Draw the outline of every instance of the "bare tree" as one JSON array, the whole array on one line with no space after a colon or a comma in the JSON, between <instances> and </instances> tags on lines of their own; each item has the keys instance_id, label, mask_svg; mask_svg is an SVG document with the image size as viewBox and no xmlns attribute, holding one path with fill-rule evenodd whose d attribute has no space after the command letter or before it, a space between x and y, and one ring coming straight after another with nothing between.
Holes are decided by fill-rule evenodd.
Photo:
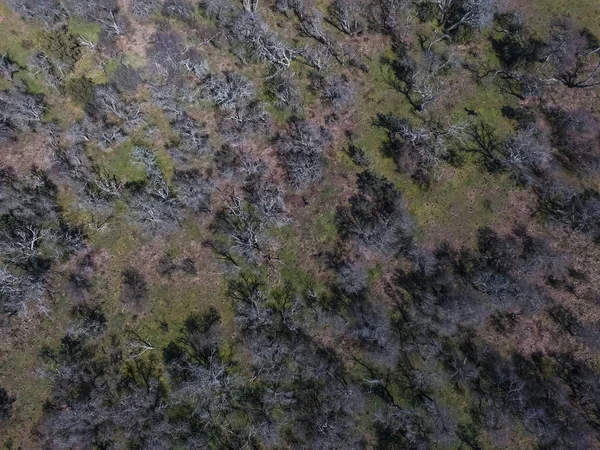
<instances>
[{"instance_id":1,"label":"bare tree","mask_svg":"<svg viewBox=\"0 0 600 450\"><path fill-rule=\"evenodd\" d=\"M193 48L189 48L184 53L185 60L184 58L180 63L189 74L194 76L198 81L202 81L210 72L209 64L200 54L197 50Z\"/></svg>"},{"instance_id":2,"label":"bare tree","mask_svg":"<svg viewBox=\"0 0 600 450\"><path fill-rule=\"evenodd\" d=\"M247 199L249 203L253 204L261 215L276 225L282 225L288 222L289 218L286 215L286 210L284 200L284 189L273 180L266 178L262 173L256 173L249 176L244 185L244 189L247 194Z\"/></svg>"},{"instance_id":3,"label":"bare tree","mask_svg":"<svg viewBox=\"0 0 600 450\"><path fill-rule=\"evenodd\" d=\"M569 112L558 110L549 110L549 117L553 126L553 143L558 151L558 159L565 167L582 175L597 173L600 168L600 142L598 138L600 134L600 121L591 112L584 110L577 110Z\"/></svg>"},{"instance_id":4,"label":"bare tree","mask_svg":"<svg viewBox=\"0 0 600 450\"><path fill-rule=\"evenodd\" d=\"M411 220L409 216L402 196L394 186L386 180L378 177L367 171L357 175L358 192L349 198L350 206L339 206L336 212L336 222L341 234L346 237L355 237L365 244L386 253L398 251L403 248L411 241Z\"/></svg>"},{"instance_id":5,"label":"bare tree","mask_svg":"<svg viewBox=\"0 0 600 450\"><path fill-rule=\"evenodd\" d=\"M217 19L218 20L225 20L232 11L234 11L234 5L228 0L202 0L200 3L200 7L208 17Z\"/></svg>"},{"instance_id":6,"label":"bare tree","mask_svg":"<svg viewBox=\"0 0 600 450\"><path fill-rule=\"evenodd\" d=\"M253 57L262 62L268 62L282 69L290 68L291 63L301 52L297 49L291 48L282 42L276 34L271 30L258 13L250 11L247 11L235 20L231 26L234 38L248 47ZM248 8L252 9L250 2Z\"/></svg>"},{"instance_id":7,"label":"bare tree","mask_svg":"<svg viewBox=\"0 0 600 450\"><path fill-rule=\"evenodd\" d=\"M375 124L388 130L389 143L386 147L386 151L392 155L400 169L410 172L417 183L427 186L436 174L436 170L441 161L448 158L450 149L456 142L460 142L467 125L460 125L444 126L440 121L431 121L424 126L413 126L407 121L391 115L378 114Z\"/></svg>"},{"instance_id":8,"label":"bare tree","mask_svg":"<svg viewBox=\"0 0 600 450\"><path fill-rule=\"evenodd\" d=\"M52 88L58 89L65 75L65 72L68 68L68 66L57 62L56 64L52 63L48 57L41 52L34 52L30 58L30 70L35 74L42 74L45 82Z\"/></svg>"},{"instance_id":9,"label":"bare tree","mask_svg":"<svg viewBox=\"0 0 600 450\"><path fill-rule=\"evenodd\" d=\"M330 139L325 129L313 124L300 119L293 119L290 121L288 133L280 137L278 154L285 169L291 185L296 189L301 189L316 181L321 177L323 162L323 152Z\"/></svg>"},{"instance_id":10,"label":"bare tree","mask_svg":"<svg viewBox=\"0 0 600 450\"><path fill-rule=\"evenodd\" d=\"M0 307L2 314L27 313L29 302L36 302L40 311L47 313L48 309L44 301L44 292L49 273L54 265L65 260L68 256L84 248L84 234L79 227L70 227L61 220L57 203L57 187L44 172L35 169L26 177L17 177L14 173L4 170L0 177L0 191L2 200L0 204L0 268L1 272Z\"/></svg>"},{"instance_id":11,"label":"bare tree","mask_svg":"<svg viewBox=\"0 0 600 450\"><path fill-rule=\"evenodd\" d=\"M215 219L214 227L215 231L223 234L230 240L232 248L249 261L260 261L268 249L269 240L266 233L265 224L258 215L252 205L248 205L241 197L232 192L225 199L225 207L218 212Z\"/></svg>"},{"instance_id":12,"label":"bare tree","mask_svg":"<svg viewBox=\"0 0 600 450\"><path fill-rule=\"evenodd\" d=\"M294 73L291 71L276 71L273 75L268 78L266 82L266 89L275 98L275 105L281 109L294 113L299 113L302 109L303 99L300 91L296 84Z\"/></svg>"},{"instance_id":13,"label":"bare tree","mask_svg":"<svg viewBox=\"0 0 600 450\"><path fill-rule=\"evenodd\" d=\"M139 128L144 122L144 118L142 113L140 104L133 102L127 102L118 90L111 85L97 85L95 92L95 98L92 105L95 107L95 112L105 117L111 115L120 120L124 130L131 132ZM104 127L104 133L109 133L105 136L110 137L111 132L115 132L109 127ZM98 124L91 124L93 128Z\"/></svg>"},{"instance_id":14,"label":"bare tree","mask_svg":"<svg viewBox=\"0 0 600 450\"><path fill-rule=\"evenodd\" d=\"M128 25L124 17L119 14L119 7L116 0L63 0L64 7L69 14L91 22L97 22L101 24L103 29L109 38L113 38L124 35Z\"/></svg>"},{"instance_id":15,"label":"bare tree","mask_svg":"<svg viewBox=\"0 0 600 450\"><path fill-rule=\"evenodd\" d=\"M571 229L580 231L589 235L596 239L600 236L600 193L592 189L587 189L581 192L578 192L567 186L554 182L548 182L540 186L536 186L535 191L538 197L538 208L537 213L543 218L552 222L570 227Z\"/></svg>"},{"instance_id":16,"label":"bare tree","mask_svg":"<svg viewBox=\"0 0 600 450\"><path fill-rule=\"evenodd\" d=\"M142 80L140 75L138 71L125 65L121 64L115 69L112 79L116 87L122 92L130 93L134 93Z\"/></svg>"},{"instance_id":17,"label":"bare tree","mask_svg":"<svg viewBox=\"0 0 600 450\"><path fill-rule=\"evenodd\" d=\"M490 25L494 16L496 5L496 0L425 0L419 4L422 16L430 14L437 18L445 34L448 35L455 33L462 27L468 27L480 30Z\"/></svg>"},{"instance_id":18,"label":"bare tree","mask_svg":"<svg viewBox=\"0 0 600 450\"><path fill-rule=\"evenodd\" d=\"M132 154L136 162L146 170L147 182L140 190L134 191L130 204L131 208L135 211L142 223L146 225L152 230L160 232L167 231L171 231L177 227L179 218L175 196L169 184L165 179L159 166L155 155L151 150L140 147L136 147L132 150Z\"/></svg>"},{"instance_id":19,"label":"bare tree","mask_svg":"<svg viewBox=\"0 0 600 450\"><path fill-rule=\"evenodd\" d=\"M335 0L328 9L329 15L328 21L342 31L350 36L363 31L364 30L363 17L365 4L364 6L360 1L344 0Z\"/></svg>"},{"instance_id":20,"label":"bare tree","mask_svg":"<svg viewBox=\"0 0 600 450\"><path fill-rule=\"evenodd\" d=\"M335 110L348 108L353 103L356 96L357 87L353 81L346 75L342 75L340 76L333 76L325 77L313 85L321 94L322 98L328 103L332 105Z\"/></svg>"},{"instance_id":21,"label":"bare tree","mask_svg":"<svg viewBox=\"0 0 600 450\"><path fill-rule=\"evenodd\" d=\"M245 77L231 72L226 72L221 75L213 75L207 78L205 82L205 87L211 99L218 106L227 110L233 110L238 103L242 104L254 98L255 96L255 90L252 82Z\"/></svg>"},{"instance_id":22,"label":"bare tree","mask_svg":"<svg viewBox=\"0 0 600 450\"><path fill-rule=\"evenodd\" d=\"M177 17L183 20L188 21L192 19L193 12L191 3L187 0L164 0L162 11L164 15Z\"/></svg>"},{"instance_id":23,"label":"bare tree","mask_svg":"<svg viewBox=\"0 0 600 450\"><path fill-rule=\"evenodd\" d=\"M182 62L184 61L183 46L181 35L175 32L156 32L151 37L151 41L146 52L148 57L153 63L152 69L162 78L171 82L177 80Z\"/></svg>"},{"instance_id":24,"label":"bare tree","mask_svg":"<svg viewBox=\"0 0 600 450\"><path fill-rule=\"evenodd\" d=\"M212 212L211 199L211 193L215 190L214 183L204 177L199 171L192 169L193 170L176 171L173 180L177 195L177 200L185 206L195 212Z\"/></svg>"},{"instance_id":25,"label":"bare tree","mask_svg":"<svg viewBox=\"0 0 600 450\"><path fill-rule=\"evenodd\" d=\"M46 307L44 303L46 277L36 277L25 275L15 275L3 267L0 267L0 315L6 315L21 314L27 316L31 303L37 305L41 311L46 311Z\"/></svg>"},{"instance_id":26,"label":"bare tree","mask_svg":"<svg viewBox=\"0 0 600 450\"><path fill-rule=\"evenodd\" d=\"M186 114L184 114L173 123L173 127L179 134L180 138L179 147L190 153L194 156L213 152L210 142L210 137L204 130L201 124L197 123L193 118Z\"/></svg>"},{"instance_id":27,"label":"bare tree","mask_svg":"<svg viewBox=\"0 0 600 450\"><path fill-rule=\"evenodd\" d=\"M368 155L364 149L356 145L351 141L348 146L344 150L345 152L355 164L361 167L367 167L370 163L370 159Z\"/></svg>"},{"instance_id":28,"label":"bare tree","mask_svg":"<svg viewBox=\"0 0 600 450\"><path fill-rule=\"evenodd\" d=\"M4 387L0 386L0 421L3 421L9 418L12 414L13 403L16 401L16 396L10 395Z\"/></svg>"},{"instance_id":29,"label":"bare tree","mask_svg":"<svg viewBox=\"0 0 600 450\"><path fill-rule=\"evenodd\" d=\"M310 11L313 6L312 0L276 0L276 9L281 12L287 15L293 14L297 16L299 20L303 20L304 18Z\"/></svg>"},{"instance_id":30,"label":"bare tree","mask_svg":"<svg viewBox=\"0 0 600 450\"><path fill-rule=\"evenodd\" d=\"M0 74L9 81L13 81L13 74L18 72L22 69L7 55L0 55Z\"/></svg>"},{"instance_id":31,"label":"bare tree","mask_svg":"<svg viewBox=\"0 0 600 450\"><path fill-rule=\"evenodd\" d=\"M388 81L391 87L402 93L411 105L417 111L423 111L427 105L439 97L442 87L441 81L443 75L449 71L454 65L453 58L449 55L440 55L431 49L427 49L423 52L421 60L415 60L409 56L406 48L401 43L397 48L396 52L397 56L395 60L389 61L389 65L393 72L393 76Z\"/></svg>"},{"instance_id":32,"label":"bare tree","mask_svg":"<svg viewBox=\"0 0 600 450\"><path fill-rule=\"evenodd\" d=\"M129 7L134 17L139 20L147 20L150 16L159 12L161 3L160 0L131 0Z\"/></svg>"},{"instance_id":33,"label":"bare tree","mask_svg":"<svg viewBox=\"0 0 600 450\"><path fill-rule=\"evenodd\" d=\"M209 76L205 82L205 88L208 92L209 98L214 101L222 112L223 126L223 134L229 142L239 144L249 136L260 131L267 131L270 126L270 117L263 104L257 100L256 93L253 83L245 77L229 72L219 75Z\"/></svg>"},{"instance_id":34,"label":"bare tree","mask_svg":"<svg viewBox=\"0 0 600 450\"><path fill-rule=\"evenodd\" d=\"M503 157L503 164L517 181L526 184L530 184L534 174L543 172L547 167L552 156L552 150L550 146L533 126L529 128L520 130L516 134L505 139L502 151Z\"/></svg>"},{"instance_id":35,"label":"bare tree","mask_svg":"<svg viewBox=\"0 0 600 450\"><path fill-rule=\"evenodd\" d=\"M546 61L551 67L553 78L557 79L566 86L570 88L587 88L600 85L600 46L597 38L586 31L577 31L574 23L566 18L557 22L554 27L548 55Z\"/></svg>"},{"instance_id":36,"label":"bare tree","mask_svg":"<svg viewBox=\"0 0 600 450\"><path fill-rule=\"evenodd\" d=\"M373 0L369 6L369 21L372 27L377 29L384 33L397 39L402 37L405 33L406 26L410 23L411 18L410 7L410 2L403 0Z\"/></svg>"},{"instance_id":37,"label":"bare tree","mask_svg":"<svg viewBox=\"0 0 600 450\"><path fill-rule=\"evenodd\" d=\"M61 20L65 14L63 9L57 0L7 0L8 6L25 19L30 20L41 20L46 26L50 26Z\"/></svg>"},{"instance_id":38,"label":"bare tree","mask_svg":"<svg viewBox=\"0 0 600 450\"><path fill-rule=\"evenodd\" d=\"M46 109L40 98L27 94L25 94L13 88L12 90L0 91L0 120L10 124L21 130L28 130L34 125L41 122L44 113Z\"/></svg>"},{"instance_id":39,"label":"bare tree","mask_svg":"<svg viewBox=\"0 0 600 450\"><path fill-rule=\"evenodd\" d=\"M328 49L320 45L316 48L308 46L303 49L301 53L302 61L307 65L316 69L320 71L326 69L329 65L332 59L331 53Z\"/></svg>"}]
</instances>

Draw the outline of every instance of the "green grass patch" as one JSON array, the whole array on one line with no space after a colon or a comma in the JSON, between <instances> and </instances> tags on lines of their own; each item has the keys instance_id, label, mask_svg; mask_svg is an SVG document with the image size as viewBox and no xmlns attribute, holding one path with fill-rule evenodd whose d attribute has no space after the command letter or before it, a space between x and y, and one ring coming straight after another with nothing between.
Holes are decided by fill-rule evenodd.
<instances>
[{"instance_id":1,"label":"green grass patch","mask_svg":"<svg viewBox=\"0 0 600 450\"><path fill-rule=\"evenodd\" d=\"M19 71L13 75L13 79L15 83L21 82L25 88L28 93L33 94L43 94L47 92L47 88L43 82L37 77L35 77L30 73L26 71Z\"/></svg>"},{"instance_id":2,"label":"green grass patch","mask_svg":"<svg viewBox=\"0 0 600 450\"><path fill-rule=\"evenodd\" d=\"M115 176L120 180L124 182L137 182L146 180L146 169L141 165L135 163L132 154L132 150L135 144L131 139L122 144L114 150L105 152L97 148L91 152L91 156L94 162L98 163L102 167L110 174Z\"/></svg>"},{"instance_id":3,"label":"green grass patch","mask_svg":"<svg viewBox=\"0 0 600 450\"><path fill-rule=\"evenodd\" d=\"M76 77L80 77L90 79L95 84L102 84L107 83L109 79L102 66L102 62L96 52L89 50L87 50L82 52L81 58L77 62L73 68L72 75Z\"/></svg>"},{"instance_id":4,"label":"green grass patch","mask_svg":"<svg viewBox=\"0 0 600 450\"><path fill-rule=\"evenodd\" d=\"M101 25L97 23L86 22L76 18L70 18L68 22L68 29L71 34L75 36L79 36L88 41L92 43L98 43L100 38L100 34L102 30Z\"/></svg>"},{"instance_id":5,"label":"green grass patch","mask_svg":"<svg viewBox=\"0 0 600 450\"><path fill-rule=\"evenodd\" d=\"M0 10L0 15L5 18L0 24L0 54L7 54L10 58L22 67L26 67L29 63L29 59L31 55L33 46L32 37L37 29L34 25L26 26L21 20L17 18L11 13L5 13Z\"/></svg>"}]
</instances>

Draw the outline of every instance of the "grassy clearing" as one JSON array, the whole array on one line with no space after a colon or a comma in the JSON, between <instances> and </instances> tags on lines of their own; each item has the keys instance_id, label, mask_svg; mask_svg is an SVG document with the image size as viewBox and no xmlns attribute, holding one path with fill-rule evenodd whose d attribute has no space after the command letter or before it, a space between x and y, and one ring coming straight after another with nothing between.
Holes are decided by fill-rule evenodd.
<instances>
[{"instance_id":1,"label":"grassy clearing","mask_svg":"<svg viewBox=\"0 0 600 450\"><path fill-rule=\"evenodd\" d=\"M7 54L16 62L23 67L28 65L32 51L34 36L38 31L38 27L33 24L25 24L22 20L15 16L9 8L0 2L0 54Z\"/></svg>"},{"instance_id":2,"label":"grassy clearing","mask_svg":"<svg viewBox=\"0 0 600 450\"><path fill-rule=\"evenodd\" d=\"M525 2L522 7L525 13L525 20L528 25L542 37L547 37L551 23L558 17L569 17L582 26L587 28L595 34L600 36L600 7L596 1L584 0L535 0L537 1Z\"/></svg>"},{"instance_id":3,"label":"grassy clearing","mask_svg":"<svg viewBox=\"0 0 600 450\"><path fill-rule=\"evenodd\" d=\"M102 66L102 62L99 56L95 51L90 49L84 51L74 67L71 75L74 77L84 77L89 79L95 84L103 84L108 82L108 77L106 71Z\"/></svg>"},{"instance_id":4,"label":"grassy clearing","mask_svg":"<svg viewBox=\"0 0 600 450\"><path fill-rule=\"evenodd\" d=\"M123 182L134 182L146 180L146 170L142 165L136 164L132 155L132 151L134 144L132 140L125 142L115 149L111 151L106 152L99 149L95 149L91 150L91 157L93 161L103 167L107 172L116 177Z\"/></svg>"},{"instance_id":5,"label":"grassy clearing","mask_svg":"<svg viewBox=\"0 0 600 450\"><path fill-rule=\"evenodd\" d=\"M507 192L515 186L507 177L489 175L474 159L467 155L465 164L458 169L442 163L439 172L439 178L429 190L424 190L412 182L408 175L399 172L393 160L383 155L382 149L387 139L386 131L372 125L377 113L390 113L413 122L418 122L418 117L403 96L389 87L386 81L390 70L380 61L374 64L364 87L364 98L368 99L359 113L356 144L364 149L370 157L372 170L394 182L405 196L411 213L420 232L419 238L427 242L435 243L444 240L469 245L473 244L477 228L492 224L497 216L507 207ZM501 107L507 104L515 105L515 101L504 97L492 84L476 84L470 79L454 79L450 75L444 96L444 108L432 104L431 113L442 118L448 124L467 123L465 108L476 108L480 119L491 125L502 135L512 132L512 123L501 114ZM337 157L341 162L348 158L344 155Z\"/></svg>"},{"instance_id":6,"label":"grassy clearing","mask_svg":"<svg viewBox=\"0 0 600 450\"><path fill-rule=\"evenodd\" d=\"M75 36L79 36L84 39L92 43L98 43L100 38L100 34L102 30L101 24L87 22L74 18L70 18L67 25L69 32Z\"/></svg>"}]
</instances>

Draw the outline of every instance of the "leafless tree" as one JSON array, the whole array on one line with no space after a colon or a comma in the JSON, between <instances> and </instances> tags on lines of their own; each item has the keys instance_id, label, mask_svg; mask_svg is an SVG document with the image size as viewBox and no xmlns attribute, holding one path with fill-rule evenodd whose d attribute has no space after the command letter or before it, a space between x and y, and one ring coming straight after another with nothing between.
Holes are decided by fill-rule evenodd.
<instances>
[{"instance_id":1,"label":"leafless tree","mask_svg":"<svg viewBox=\"0 0 600 450\"><path fill-rule=\"evenodd\" d=\"M276 0L276 9L281 12L287 15L293 14L297 16L299 20L303 20L307 14L311 11L312 7L314 6L312 0Z\"/></svg>"},{"instance_id":2,"label":"leafless tree","mask_svg":"<svg viewBox=\"0 0 600 450\"><path fill-rule=\"evenodd\" d=\"M176 171L174 176L173 183L175 187L177 195L177 200L185 206L195 212L212 212L211 199L211 193L215 190L214 183L207 179L198 171L193 169L184 171Z\"/></svg>"},{"instance_id":3,"label":"leafless tree","mask_svg":"<svg viewBox=\"0 0 600 450\"><path fill-rule=\"evenodd\" d=\"M147 20L150 16L159 12L161 4L160 0L131 0L129 7L134 17L139 20Z\"/></svg>"},{"instance_id":4,"label":"leafless tree","mask_svg":"<svg viewBox=\"0 0 600 450\"><path fill-rule=\"evenodd\" d=\"M0 122L0 144L5 144L11 141L16 140L17 135L17 131L11 124L4 122Z\"/></svg>"},{"instance_id":5,"label":"leafless tree","mask_svg":"<svg viewBox=\"0 0 600 450\"><path fill-rule=\"evenodd\" d=\"M121 92L130 93L134 93L142 80L140 75L137 70L122 64L120 64L115 70L112 78L115 85Z\"/></svg>"},{"instance_id":6,"label":"leafless tree","mask_svg":"<svg viewBox=\"0 0 600 450\"><path fill-rule=\"evenodd\" d=\"M323 162L323 152L329 141L329 136L325 130L311 123L298 119L291 120L288 133L280 137L278 153L286 172L291 185L296 189L301 189L316 181L321 177Z\"/></svg>"},{"instance_id":7,"label":"leafless tree","mask_svg":"<svg viewBox=\"0 0 600 450\"><path fill-rule=\"evenodd\" d=\"M124 35L128 25L123 16L119 14L119 6L116 0L63 0L64 7L69 14L91 22L97 22L101 24L103 29L109 38L113 38Z\"/></svg>"},{"instance_id":8,"label":"leafless tree","mask_svg":"<svg viewBox=\"0 0 600 450\"><path fill-rule=\"evenodd\" d=\"M439 55L435 51L426 49L423 53L421 60L415 60L408 55L407 49L400 44L397 49L397 58L389 63L394 75L389 80L390 86L404 95L414 109L418 111L423 111L427 105L439 97L442 89L442 76L452 68L454 63L453 58L449 55Z\"/></svg>"},{"instance_id":9,"label":"leafless tree","mask_svg":"<svg viewBox=\"0 0 600 450\"><path fill-rule=\"evenodd\" d=\"M137 164L141 165L146 170L147 182L141 190L134 192L130 204L131 208L135 211L142 223L146 225L152 230L160 232L166 231L170 231L177 227L179 218L175 196L163 175L157 162L155 154L151 150L139 147L135 147L131 152Z\"/></svg>"},{"instance_id":10,"label":"leafless tree","mask_svg":"<svg viewBox=\"0 0 600 450\"><path fill-rule=\"evenodd\" d=\"M15 89L0 92L0 120L10 124L21 130L28 130L36 124L41 122L44 113L46 109L40 98L27 94L21 92Z\"/></svg>"},{"instance_id":11,"label":"leafless tree","mask_svg":"<svg viewBox=\"0 0 600 450\"><path fill-rule=\"evenodd\" d=\"M218 212L215 220L214 227L216 231L226 236L231 242L231 246L239 254L248 260L256 262L261 260L268 250L269 239L266 233L265 224L256 212L253 206L249 205L239 196L232 191L225 199L226 203L224 208Z\"/></svg>"},{"instance_id":12,"label":"leafless tree","mask_svg":"<svg viewBox=\"0 0 600 450\"><path fill-rule=\"evenodd\" d=\"M328 21L345 33L351 36L364 30L363 20L366 4L360 1L344 0L335 0L328 9L329 15Z\"/></svg>"},{"instance_id":13,"label":"leafless tree","mask_svg":"<svg viewBox=\"0 0 600 450\"><path fill-rule=\"evenodd\" d=\"M56 263L63 261L70 255L84 248L84 235L80 228L70 227L61 220L57 204L57 189L55 184L48 178L47 174L39 170L33 170L27 177L19 177L10 171L3 170L0 177L0 246L2 279L0 295L0 309L5 313L28 312L28 302L36 301L41 312L48 312L43 295L49 272Z\"/></svg>"},{"instance_id":14,"label":"leafless tree","mask_svg":"<svg viewBox=\"0 0 600 450\"><path fill-rule=\"evenodd\" d=\"M192 19L193 12L191 3L187 0L164 0L162 11L164 15L177 17L183 20L188 21Z\"/></svg>"},{"instance_id":15,"label":"leafless tree","mask_svg":"<svg viewBox=\"0 0 600 450\"><path fill-rule=\"evenodd\" d=\"M396 252L402 249L410 242L412 223L402 196L394 186L386 180L378 177L365 170L357 176L358 192L349 198L349 206L340 206L336 212L336 222L342 235L346 237L355 237L365 245L376 248L385 253Z\"/></svg>"},{"instance_id":16,"label":"leafless tree","mask_svg":"<svg viewBox=\"0 0 600 450\"><path fill-rule=\"evenodd\" d=\"M191 48L184 52L184 58L181 62L181 64L186 71L191 75L195 77L198 81L202 81L210 72L209 64L206 60L202 58L199 52L195 48Z\"/></svg>"},{"instance_id":17,"label":"leafless tree","mask_svg":"<svg viewBox=\"0 0 600 450\"><path fill-rule=\"evenodd\" d=\"M461 27L468 27L480 30L490 25L493 19L496 7L496 0L426 0L420 4L420 8L429 9L438 20L446 35L450 35L455 32Z\"/></svg>"},{"instance_id":18,"label":"leafless tree","mask_svg":"<svg viewBox=\"0 0 600 450\"><path fill-rule=\"evenodd\" d=\"M238 103L243 103L255 97L255 91L252 82L245 77L231 72L227 72L221 75L211 75L205 82L205 86L211 99L220 107L227 110L233 110Z\"/></svg>"},{"instance_id":19,"label":"leafless tree","mask_svg":"<svg viewBox=\"0 0 600 450\"><path fill-rule=\"evenodd\" d=\"M10 272L4 267L0 267L0 314L3 316L8 315L19 314L27 316L29 312L31 303L38 306L41 311L46 311L45 301L45 278L36 277L25 275L15 275Z\"/></svg>"},{"instance_id":20,"label":"leafless tree","mask_svg":"<svg viewBox=\"0 0 600 450\"><path fill-rule=\"evenodd\" d=\"M437 168L441 161L447 158L451 147L462 139L467 125L458 124L450 126L445 126L441 122L433 120L423 126L413 126L407 121L391 115L378 114L375 124L388 130L389 144L386 149L395 159L400 169L411 172L415 181L426 186L430 183L431 178L435 178Z\"/></svg>"},{"instance_id":21,"label":"leafless tree","mask_svg":"<svg viewBox=\"0 0 600 450\"><path fill-rule=\"evenodd\" d=\"M532 175L535 173L540 173L546 169L552 157L552 151L550 146L533 126L528 129L519 130L516 134L505 139L502 151L503 155L503 163L517 181L527 184L532 183Z\"/></svg>"},{"instance_id":22,"label":"leafless tree","mask_svg":"<svg viewBox=\"0 0 600 450\"><path fill-rule=\"evenodd\" d=\"M316 69L320 71L326 69L329 65L332 59L331 52L325 47L320 45L316 48L308 46L303 49L301 53L302 61L307 65Z\"/></svg>"},{"instance_id":23,"label":"leafless tree","mask_svg":"<svg viewBox=\"0 0 600 450\"><path fill-rule=\"evenodd\" d=\"M271 325L275 319L273 309L269 304L269 300L263 291L264 287L253 275L247 274L242 274L237 280L233 280L229 285L228 290L228 296L233 300L236 312L235 319L237 325L245 332L253 332L267 327Z\"/></svg>"},{"instance_id":24,"label":"leafless tree","mask_svg":"<svg viewBox=\"0 0 600 450\"><path fill-rule=\"evenodd\" d=\"M299 113L302 109L303 100L302 95L296 84L294 73L291 71L277 71L276 73L269 77L266 83L267 91L274 97L276 106L283 110L293 113Z\"/></svg>"},{"instance_id":25,"label":"leafless tree","mask_svg":"<svg viewBox=\"0 0 600 450\"><path fill-rule=\"evenodd\" d=\"M293 60L298 57L300 51L284 44L279 38L268 26L258 13L246 11L235 20L231 26L234 38L248 47L253 57L262 62L268 62L276 66L281 69L289 68Z\"/></svg>"},{"instance_id":26,"label":"leafless tree","mask_svg":"<svg viewBox=\"0 0 600 450\"><path fill-rule=\"evenodd\" d=\"M554 181L552 182L547 182L535 187L535 191L538 197L538 204L537 213L543 218L550 221L590 235L595 239L598 239L600 235L600 193L592 189L588 189L578 192L568 186L563 185Z\"/></svg>"},{"instance_id":27,"label":"leafless tree","mask_svg":"<svg viewBox=\"0 0 600 450\"><path fill-rule=\"evenodd\" d=\"M30 58L30 65L31 69L34 74L42 74L45 82L52 88L58 89L65 75L64 71L68 68L59 62L55 64L50 61L50 59L41 52L34 52Z\"/></svg>"},{"instance_id":28,"label":"leafless tree","mask_svg":"<svg viewBox=\"0 0 600 450\"><path fill-rule=\"evenodd\" d=\"M600 122L590 111L582 110L577 110L569 112L558 110L549 110L549 117L553 125L553 143L557 148L559 161L567 168L585 176L593 173L597 173L600 168L600 142L598 138L600 134Z\"/></svg>"},{"instance_id":29,"label":"leafless tree","mask_svg":"<svg viewBox=\"0 0 600 450\"><path fill-rule=\"evenodd\" d=\"M369 6L369 21L372 27L377 29L386 34L396 38L401 38L405 34L407 25L411 22L410 2L403 0L373 0Z\"/></svg>"},{"instance_id":30,"label":"leafless tree","mask_svg":"<svg viewBox=\"0 0 600 450\"><path fill-rule=\"evenodd\" d=\"M356 145L352 142L350 142L347 147L345 147L344 151L350 158L355 164L361 167L366 167L370 164L370 159L368 155L364 149Z\"/></svg>"},{"instance_id":31,"label":"leafless tree","mask_svg":"<svg viewBox=\"0 0 600 450\"><path fill-rule=\"evenodd\" d=\"M578 31L575 27L574 23L566 18L557 22L554 27L546 62L550 65L552 72L551 76L570 88L587 88L600 85L600 46L597 39L584 31Z\"/></svg>"},{"instance_id":32,"label":"leafless tree","mask_svg":"<svg viewBox=\"0 0 600 450\"><path fill-rule=\"evenodd\" d=\"M116 88L111 85L98 85L95 91L95 99L93 103L97 113L104 117L108 115L112 115L121 121L121 126L128 132L132 132L140 127L144 122L144 118L141 109L141 105L135 102L130 102L126 101ZM106 141L110 141L115 140L111 137L114 133L119 134L117 130L113 129L109 126L103 128L104 137ZM94 127L98 124L91 124Z\"/></svg>"},{"instance_id":33,"label":"leafless tree","mask_svg":"<svg viewBox=\"0 0 600 450\"><path fill-rule=\"evenodd\" d=\"M25 19L28 20L38 20L43 22L46 26L50 26L61 20L65 14L63 9L57 0L7 0L8 6Z\"/></svg>"},{"instance_id":34,"label":"leafless tree","mask_svg":"<svg viewBox=\"0 0 600 450\"><path fill-rule=\"evenodd\" d=\"M200 6L204 12L208 17L217 19L218 20L225 20L232 11L234 11L234 5L228 0L203 0L200 2Z\"/></svg>"},{"instance_id":35,"label":"leafless tree","mask_svg":"<svg viewBox=\"0 0 600 450\"><path fill-rule=\"evenodd\" d=\"M210 137L203 129L201 125L196 122L193 118L186 114L184 114L173 123L173 128L179 133L180 141L178 145L186 151L191 153L195 156L201 154L212 153L212 149L210 143Z\"/></svg>"},{"instance_id":36,"label":"leafless tree","mask_svg":"<svg viewBox=\"0 0 600 450\"><path fill-rule=\"evenodd\" d=\"M325 77L312 86L318 90L325 101L333 106L334 110L343 110L353 104L357 91L357 87L353 81L348 77L344 75L339 76L333 76Z\"/></svg>"},{"instance_id":37,"label":"leafless tree","mask_svg":"<svg viewBox=\"0 0 600 450\"><path fill-rule=\"evenodd\" d=\"M524 101L531 97L540 96L543 94L546 82L536 75L529 73L522 73L515 71L498 71L494 77L497 81L498 86L502 92L512 95L523 101Z\"/></svg>"},{"instance_id":38,"label":"leafless tree","mask_svg":"<svg viewBox=\"0 0 600 450\"><path fill-rule=\"evenodd\" d=\"M181 65L184 60L183 47L182 39L180 34L175 32L156 32L151 37L151 41L146 52L148 57L153 63L152 68L156 74L172 83L177 79Z\"/></svg>"},{"instance_id":39,"label":"leafless tree","mask_svg":"<svg viewBox=\"0 0 600 450\"><path fill-rule=\"evenodd\" d=\"M270 125L269 116L262 103L257 100L255 89L252 82L245 77L231 72L227 72L221 75L214 75L207 78L204 85L210 98L214 101L221 111L223 134L228 142L239 144L250 135L260 131L266 131Z\"/></svg>"},{"instance_id":40,"label":"leafless tree","mask_svg":"<svg viewBox=\"0 0 600 450\"><path fill-rule=\"evenodd\" d=\"M9 81L13 81L13 74L18 72L22 69L7 55L0 55L0 74Z\"/></svg>"},{"instance_id":41,"label":"leafless tree","mask_svg":"<svg viewBox=\"0 0 600 450\"><path fill-rule=\"evenodd\" d=\"M288 222L284 200L284 189L273 180L266 178L262 173L254 173L248 177L244 185L244 189L247 195L248 202L255 206L258 212L267 220L276 225L282 225Z\"/></svg>"}]
</instances>

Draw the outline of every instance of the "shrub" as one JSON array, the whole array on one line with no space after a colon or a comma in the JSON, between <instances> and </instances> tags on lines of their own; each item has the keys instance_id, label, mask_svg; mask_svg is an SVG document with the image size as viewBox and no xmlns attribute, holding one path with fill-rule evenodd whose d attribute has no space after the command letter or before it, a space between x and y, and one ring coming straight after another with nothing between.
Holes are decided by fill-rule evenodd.
<instances>
[{"instance_id":1,"label":"shrub","mask_svg":"<svg viewBox=\"0 0 600 450\"><path fill-rule=\"evenodd\" d=\"M94 85L89 79L85 78L73 78L68 80L65 84L65 93L71 97L75 102L79 104L84 105L88 104L93 101L95 97L95 92Z\"/></svg>"}]
</instances>

